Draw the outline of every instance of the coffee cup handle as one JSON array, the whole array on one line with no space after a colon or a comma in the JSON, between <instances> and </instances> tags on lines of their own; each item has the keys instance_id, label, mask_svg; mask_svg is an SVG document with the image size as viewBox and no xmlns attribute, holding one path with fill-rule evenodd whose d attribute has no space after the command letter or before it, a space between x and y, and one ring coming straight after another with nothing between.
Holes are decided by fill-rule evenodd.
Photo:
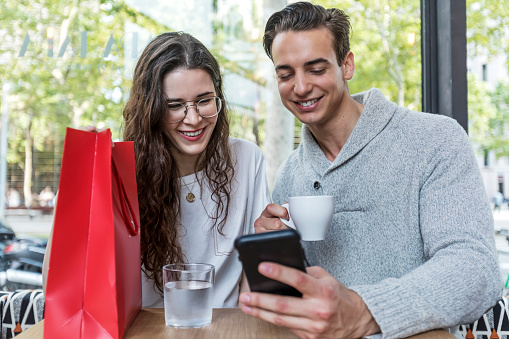
<instances>
[{"instance_id":1,"label":"coffee cup handle","mask_svg":"<svg viewBox=\"0 0 509 339\"><path fill-rule=\"evenodd\" d=\"M296 227L290 215L289 209L289 205L290 204L286 203L282 205L285 209L286 208L290 217L290 219L288 220L281 218L280 219L285 225L296 230Z\"/></svg>"}]
</instances>

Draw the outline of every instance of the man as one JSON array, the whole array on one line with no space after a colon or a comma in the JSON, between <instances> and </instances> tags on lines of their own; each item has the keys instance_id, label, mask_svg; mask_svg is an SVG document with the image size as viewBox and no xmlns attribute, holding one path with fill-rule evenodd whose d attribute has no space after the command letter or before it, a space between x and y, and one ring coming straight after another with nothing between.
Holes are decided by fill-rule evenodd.
<instances>
[{"instance_id":1,"label":"man","mask_svg":"<svg viewBox=\"0 0 509 339\"><path fill-rule=\"evenodd\" d=\"M494 213L498 208L499 213L501 209L501 207L505 199L504 198L503 194L500 191L496 193L493 199L494 203L494 207L493 209Z\"/></svg>"},{"instance_id":2,"label":"man","mask_svg":"<svg viewBox=\"0 0 509 339\"><path fill-rule=\"evenodd\" d=\"M342 11L299 2L273 14L266 25L264 47L274 64L282 103L304 124L302 143L279 169L273 193L274 204L269 204L255 224L256 232L263 232L286 228L278 217L288 218L287 211L281 205L292 195L335 195L335 212L326 240L303 243L310 265L306 274L277 264L263 263L258 268L262 274L293 286L302 292L303 299L259 293L243 293L240 298L243 312L288 328L302 338L356 338L379 333L385 338L404 337L436 328L450 328L459 336L456 325L473 322L496 303L502 290L495 249L492 212L467 135L455 120L443 116L414 112L388 101L378 88L351 96L347 84L354 74L354 56L349 47L349 19Z\"/></svg>"}]
</instances>

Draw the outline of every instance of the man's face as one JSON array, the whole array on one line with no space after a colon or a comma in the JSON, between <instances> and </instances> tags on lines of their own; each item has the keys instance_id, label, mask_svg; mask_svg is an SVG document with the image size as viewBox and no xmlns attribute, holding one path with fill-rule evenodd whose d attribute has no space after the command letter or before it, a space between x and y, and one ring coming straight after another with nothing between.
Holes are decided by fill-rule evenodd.
<instances>
[{"instance_id":1,"label":"man's face","mask_svg":"<svg viewBox=\"0 0 509 339\"><path fill-rule=\"evenodd\" d=\"M338 117L344 92L348 92L346 81L351 78L349 71L346 79L344 73L344 66L338 66L336 54L332 46L332 36L327 28L305 31L289 31L277 34L272 45L272 53L281 99L286 108L292 112L300 121L310 126L322 126L332 123L334 119Z\"/></svg>"}]
</instances>

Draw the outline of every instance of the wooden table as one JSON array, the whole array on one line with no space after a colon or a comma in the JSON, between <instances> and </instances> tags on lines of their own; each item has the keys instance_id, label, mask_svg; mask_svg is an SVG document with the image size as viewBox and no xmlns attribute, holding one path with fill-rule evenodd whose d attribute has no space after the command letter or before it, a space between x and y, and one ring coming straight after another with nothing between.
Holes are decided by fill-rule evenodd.
<instances>
[{"instance_id":1,"label":"wooden table","mask_svg":"<svg viewBox=\"0 0 509 339\"><path fill-rule=\"evenodd\" d=\"M260 338L269 339L275 339L298 338L295 335L286 329L244 314L238 309L214 309L212 323L208 326L196 329L177 329L165 326L164 309L142 309L138 315L130 328L124 336L124 339L136 339L148 338L152 339L173 338L185 339L196 338L203 338L207 339L218 338L235 338L256 339ZM16 339L43 339L44 319L16 337ZM443 330L436 330L410 337L414 339L455 339L454 336Z\"/></svg>"}]
</instances>

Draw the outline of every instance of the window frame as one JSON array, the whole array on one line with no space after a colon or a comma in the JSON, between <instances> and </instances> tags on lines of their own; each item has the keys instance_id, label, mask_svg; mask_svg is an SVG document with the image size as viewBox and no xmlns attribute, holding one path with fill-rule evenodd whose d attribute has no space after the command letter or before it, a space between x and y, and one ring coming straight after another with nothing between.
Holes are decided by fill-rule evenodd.
<instances>
[{"instance_id":1,"label":"window frame","mask_svg":"<svg viewBox=\"0 0 509 339\"><path fill-rule=\"evenodd\" d=\"M421 0L421 26L422 108L424 112L437 113L455 118L468 134L467 66L466 25L466 1L444 0Z\"/></svg>"}]
</instances>

